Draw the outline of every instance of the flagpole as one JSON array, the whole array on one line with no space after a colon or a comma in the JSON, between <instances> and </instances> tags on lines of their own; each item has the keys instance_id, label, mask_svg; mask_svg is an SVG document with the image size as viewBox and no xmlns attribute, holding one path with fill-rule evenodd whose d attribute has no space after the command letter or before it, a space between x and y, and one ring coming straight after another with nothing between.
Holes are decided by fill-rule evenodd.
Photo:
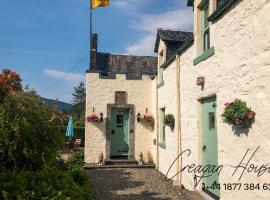
<instances>
[{"instance_id":1,"label":"flagpole","mask_svg":"<svg viewBox=\"0 0 270 200\"><path fill-rule=\"evenodd\" d=\"M90 0L90 44L89 42L90 46L90 63L89 67L91 68L91 53L92 39L92 27L93 21L92 23L93 18L92 14L93 14L92 4L92 0Z\"/></svg>"}]
</instances>

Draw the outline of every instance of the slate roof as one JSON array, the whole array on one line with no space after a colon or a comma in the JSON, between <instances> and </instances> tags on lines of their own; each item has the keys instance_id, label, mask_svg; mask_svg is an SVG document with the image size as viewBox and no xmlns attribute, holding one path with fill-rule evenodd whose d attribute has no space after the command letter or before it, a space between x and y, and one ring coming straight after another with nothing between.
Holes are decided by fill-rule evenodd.
<instances>
[{"instance_id":1,"label":"slate roof","mask_svg":"<svg viewBox=\"0 0 270 200\"><path fill-rule=\"evenodd\" d=\"M184 42L188 40L193 37L193 33L191 32L182 31L178 30L160 29L157 30L157 35L156 39L155 48L154 50L157 54L160 40L167 42L183 43Z\"/></svg>"},{"instance_id":2,"label":"slate roof","mask_svg":"<svg viewBox=\"0 0 270 200\"><path fill-rule=\"evenodd\" d=\"M112 75L117 74L127 74L127 77L134 78L138 78L142 75L156 75L157 73L157 57L149 56L142 56L120 55L107 53L97 52L96 57L96 67L91 66L89 72L99 72L104 76Z\"/></svg>"}]
</instances>

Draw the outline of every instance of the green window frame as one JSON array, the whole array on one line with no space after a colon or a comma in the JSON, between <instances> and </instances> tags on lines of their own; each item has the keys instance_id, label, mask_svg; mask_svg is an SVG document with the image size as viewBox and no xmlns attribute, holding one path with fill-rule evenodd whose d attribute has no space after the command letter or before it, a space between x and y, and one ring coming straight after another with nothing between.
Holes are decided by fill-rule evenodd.
<instances>
[{"instance_id":1,"label":"green window frame","mask_svg":"<svg viewBox=\"0 0 270 200\"><path fill-rule=\"evenodd\" d=\"M224 4L228 2L228 0L217 0L217 9L218 9L224 5Z\"/></svg>"},{"instance_id":2,"label":"green window frame","mask_svg":"<svg viewBox=\"0 0 270 200\"><path fill-rule=\"evenodd\" d=\"M163 68L159 67L159 83L162 83L163 81Z\"/></svg>"},{"instance_id":3,"label":"green window frame","mask_svg":"<svg viewBox=\"0 0 270 200\"><path fill-rule=\"evenodd\" d=\"M209 0L207 0L201 5L199 9L201 10L201 33L202 43L201 41L202 50L203 52L207 51L210 47L210 28L208 19L209 15Z\"/></svg>"},{"instance_id":4,"label":"green window frame","mask_svg":"<svg viewBox=\"0 0 270 200\"><path fill-rule=\"evenodd\" d=\"M160 109L160 141L159 146L165 149L166 147L166 136L164 120L165 116L165 108L161 108L163 109Z\"/></svg>"}]
</instances>

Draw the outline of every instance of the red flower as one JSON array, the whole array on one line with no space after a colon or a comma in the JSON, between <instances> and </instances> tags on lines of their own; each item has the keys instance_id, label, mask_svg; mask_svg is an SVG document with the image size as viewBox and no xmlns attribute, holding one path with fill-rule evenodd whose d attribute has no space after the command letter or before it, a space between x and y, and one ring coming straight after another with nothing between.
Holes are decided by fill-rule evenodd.
<instances>
[{"instance_id":1,"label":"red flower","mask_svg":"<svg viewBox=\"0 0 270 200\"><path fill-rule=\"evenodd\" d=\"M235 120L235 124L238 125L242 124L243 120L240 118L236 118Z\"/></svg>"},{"instance_id":2,"label":"red flower","mask_svg":"<svg viewBox=\"0 0 270 200\"><path fill-rule=\"evenodd\" d=\"M152 122L153 118L153 116L149 114L145 114L144 116L144 120L150 122Z\"/></svg>"},{"instance_id":3,"label":"red flower","mask_svg":"<svg viewBox=\"0 0 270 200\"><path fill-rule=\"evenodd\" d=\"M99 120L98 116L94 113L90 114L92 115L86 117L87 122L99 122Z\"/></svg>"},{"instance_id":4,"label":"red flower","mask_svg":"<svg viewBox=\"0 0 270 200\"><path fill-rule=\"evenodd\" d=\"M251 111L247 112L247 115L248 119L254 119L255 115L255 112Z\"/></svg>"}]
</instances>

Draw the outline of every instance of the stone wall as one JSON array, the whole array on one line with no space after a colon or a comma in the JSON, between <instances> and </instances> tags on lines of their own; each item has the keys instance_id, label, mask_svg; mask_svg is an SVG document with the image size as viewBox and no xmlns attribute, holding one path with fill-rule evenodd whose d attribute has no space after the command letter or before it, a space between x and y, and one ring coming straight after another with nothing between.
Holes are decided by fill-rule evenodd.
<instances>
[{"instance_id":1,"label":"stone wall","mask_svg":"<svg viewBox=\"0 0 270 200\"><path fill-rule=\"evenodd\" d=\"M145 114L147 107L148 109L148 113L153 113L153 89L152 89L154 81L147 76L143 75L141 80L126 80L126 75L116 74L116 79L100 79L98 73L86 73L86 85L87 89L86 100L86 116L91 115L93 106L95 108L95 112L104 114L104 118L107 118L107 104L111 104L115 103L115 91L126 91L128 95L128 104L134 104L135 110L135 119L137 114L138 113ZM94 163L98 161L98 154L102 153L106 156L106 129L105 122L101 123L86 123L85 142L85 163ZM141 123L139 123L135 120L135 129L133 134L135 134L135 158L138 159L140 152L142 152L146 162L153 160L153 148L152 143L153 137L153 128L150 126L146 126Z\"/></svg>"},{"instance_id":2,"label":"stone wall","mask_svg":"<svg viewBox=\"0 0 270 200\"><path fill-rule=\"evenodd\" d=\"M251 161L252 164L260 165L269 163L270 159L268 153L270 150L270 105L270 19L269 15L270 11L270 2L267 0L255 0L253 1L243 0L219 20L211 25L210 30L211 40L211 44L215 49L215 54L211 57L195 66L191 65L193 60L197 55L197 40L195 36L195 45L182 54L180 58L180 68L181 107L182 149L191 149L192 153L188 158L184 157L182 165L184 166L192 163L201 164L201 105L198 99L216 94L217 100L217 123L218 145L218 161L224 168L219 178L220 184L229 183L265 183L269 182L269 172L259 177L254 173L245 173L239 182L240 172L233 176L234 166L238 165L247 150L251 150L248 155L250 156L259 145L260 148ZM224 103L235 100L237 98L244 100L256 113L256 120L251 129L237 130L232 130L231 126L222 122L221 115L224 109ZM255 191L251 190L245 190L225 191L222 185L221 195L221 199L269 199L269 191L265 191L261 188ZM194 190L193 174L184 172L182 182L187 189ZM205 86L203 90L195 83L198 76L205 76ZM173 65L168 68L175 68ZM196 6L199 1L195 1Z\"/></svg>"}]
</instances>

